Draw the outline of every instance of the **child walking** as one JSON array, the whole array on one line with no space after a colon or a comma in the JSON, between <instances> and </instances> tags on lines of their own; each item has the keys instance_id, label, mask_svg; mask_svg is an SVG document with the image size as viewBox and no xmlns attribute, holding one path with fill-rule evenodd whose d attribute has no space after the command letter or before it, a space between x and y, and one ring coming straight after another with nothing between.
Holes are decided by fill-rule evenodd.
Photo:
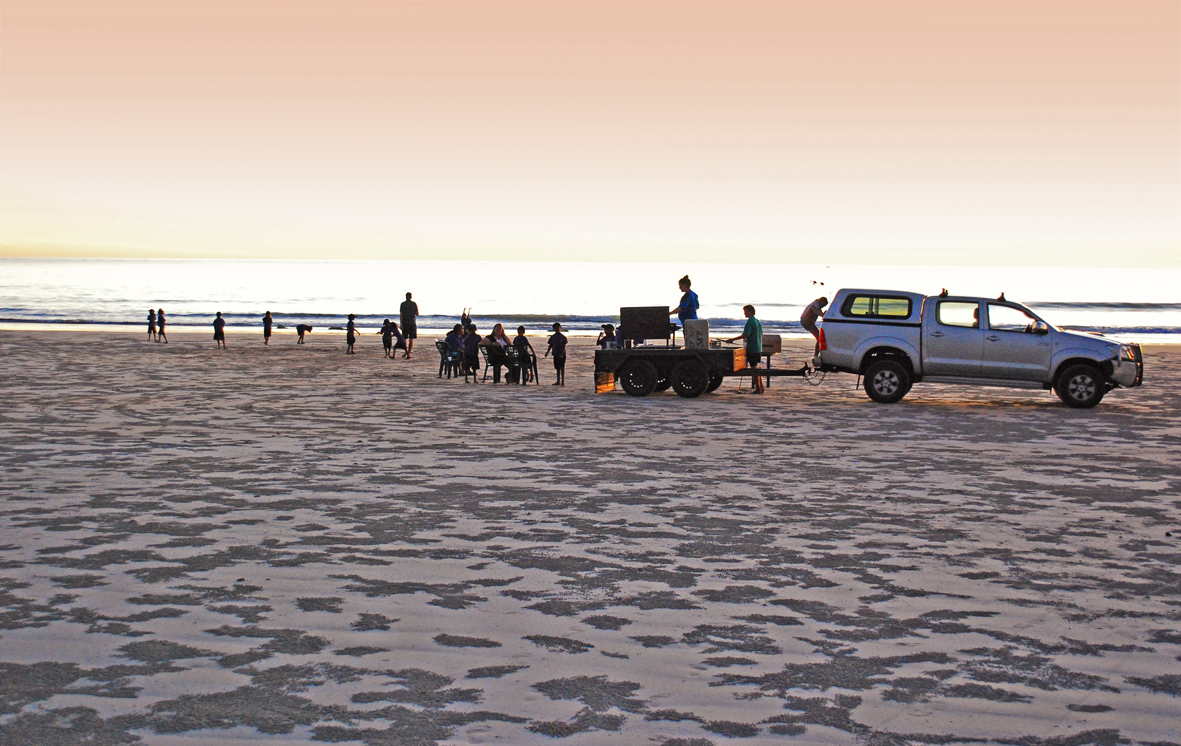
<instances>
[{"instance_id":1,"label":"child walking","mask_svg":"<svg viewBox=\"0 0 1181 746\"><path fill-rule=\"evenodd\" d=\"M553 360L556 373L556 381L553 385L564 386L564 371L566 360L566 348L568 341L567 337L562 333L561 325L559 322L555 322L552 327L554 333L549 338L547 349L544 357L549 357L553 352Z\"/></svg>"}]
</instances>

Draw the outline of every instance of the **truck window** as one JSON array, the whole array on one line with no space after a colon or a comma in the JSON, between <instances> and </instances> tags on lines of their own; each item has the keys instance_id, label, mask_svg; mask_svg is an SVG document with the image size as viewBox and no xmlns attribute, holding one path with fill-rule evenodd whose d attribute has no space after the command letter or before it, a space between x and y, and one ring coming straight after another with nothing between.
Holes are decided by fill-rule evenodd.
<instances>
[{"instance_id":1,"label":"truck window","mask_svg":"<svg viewBox=\"0 0 1181 746\"><path fill-rule=\"evenodd\" d=\"M988 321L990 330L1017 332L1032 332L1036 320L1025 312L1019 309L1008 306L989 303L988 308Z\"/></svg>"},{"instance_id":2,"label":"truck window","mask_svg":"<svg viewBox=\"0 0 1181 746\"><path fill-rule=\"evenodd\" d=\"M943 325L970 328L978 328L979 324L978 319L979 304L975 302L951 301L940 301L937 307L937 322Z\"/></svg>"},{"instance_id":3,"label":"truck window","mask_svg":"<svg viewBox=\"0 0 1181 746\"><path fill-rule=\"evenodd\" d=\"M842 316L852 316L876 318L884 318L905 319L911 315L911 302L909 298L892 296L877 296L853 295L846 300L841 310Z\"/></svg>"}]
</instances>

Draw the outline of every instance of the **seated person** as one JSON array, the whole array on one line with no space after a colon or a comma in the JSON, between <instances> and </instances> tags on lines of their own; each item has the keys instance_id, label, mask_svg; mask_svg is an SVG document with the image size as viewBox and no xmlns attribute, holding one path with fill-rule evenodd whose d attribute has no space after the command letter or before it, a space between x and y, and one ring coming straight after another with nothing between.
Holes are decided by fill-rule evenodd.
<instances>
[{"instance_id":1,"label":"seated person","mask_svg":"<svg viewBox=\"0 0 1181 746\"><path fill-rule=\"evenodd\" d=\"M464 333L462 324L456 324L451 331L447 335L444 341L447 346L453 351L460 352L463 350L463 341Z\"/></svg>"},{"instance_id":2,"label":"seated person","mask_svg":"<svg viewBox=\"0 0 1181 746\"><path fill-rule=\"evenodd\" d=\"M611 349L617 347L617 340L614 325L609 323L601 325L603 329L598 338L596 344L602 349Z\"/></svg>"},{"instance_id":3,"label":"seated person","mask_svg":"<svg viewBox=\"0 0 1181 746\"><path fill-rule=\"evenodd\" d=\"M509 364L508 357L503 349L511 345L504 331L502 324L494 325L492 332L479 343L487 348L488 362L493 368L493 383L499 383L501 378L501 369Z\"/></svg>"}]
</instances>

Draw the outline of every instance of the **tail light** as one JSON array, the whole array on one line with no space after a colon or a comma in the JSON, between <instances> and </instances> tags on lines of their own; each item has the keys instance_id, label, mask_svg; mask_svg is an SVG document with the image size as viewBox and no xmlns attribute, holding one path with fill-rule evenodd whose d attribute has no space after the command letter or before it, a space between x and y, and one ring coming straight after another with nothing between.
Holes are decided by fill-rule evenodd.
<instances>
[{"instance_id":1,"label":"tail light","mask_svg":"<svg viewBox=\"0 0 1181 746\"><path fill-rule=\"evenodd\" d=\"M820 351L826 351L827 347L825 334L823 329L819 329L818 343Z\"/></svg>"}]
</instances>

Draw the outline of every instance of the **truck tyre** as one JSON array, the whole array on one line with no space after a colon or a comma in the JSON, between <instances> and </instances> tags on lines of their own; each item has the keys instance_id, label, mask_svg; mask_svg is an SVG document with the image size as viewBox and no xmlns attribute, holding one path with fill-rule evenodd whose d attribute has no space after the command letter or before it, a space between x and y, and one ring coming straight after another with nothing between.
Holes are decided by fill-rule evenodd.
<instances>
[{"instance_id":1,"label":"truck tyre","mask_svg":"<svg viewBox=\"0 0 1181 746\"><path fill-rule=\"evenodd\" d=\"M1077 364L1069 367L1060 374L1055 387L1055 391L1059 398L1068 406L1075 408L1090 408L1098 404L1106 392L1106 383L1101 372L1093 366L1084 364Z\"/></svg>"},{"instance_id":2,"label":"truck tyre","mask_svg":"<svg viewBox=\"0 0 1181 746\"><path fill-rule=\"evenodd\" d=\"M877 361L869 366L864 375L864 389L869 397L874 401L880 403L894 403L899 401L909 392L911 385L910 375L904 366L894 360L885 359Z\"/></svg>"},{"instance_id":3,"label":"truck tyre","mask_svg":"<svg viewBox=\"0 0 1181 746\"><path fill-rule=\"evenodd\" d=\"M710 382L709 373L704 364L696 360L686 360L677 365L673 370L671 375L672 387L678 395L684 398L695 398L705 392Z\"/></svg>"},{"instance_id":4,"label":"truck tyre","mask_svg":"<svg viewBox=\"0 0 1181 746\"><path fill-rule=\"evenodd\" d=\"M705 393L711 393L717 390L722 384L724 380L723 376L715 373L711 373L709 383L706 388Z\"/></svg>"},{"instance_id":5,"label":"truck tyre","mask_svg":"<svg viewBox=\"0 0 1181 746\"><path fill-rule=\"evenodd\" d=\"M621 386L626 393L632 396L641 397L646 396L654 390L657 382L657 372L650 361L638 359L633 359L620 370L618 376Z\"/></svg>"}]
</instances>

